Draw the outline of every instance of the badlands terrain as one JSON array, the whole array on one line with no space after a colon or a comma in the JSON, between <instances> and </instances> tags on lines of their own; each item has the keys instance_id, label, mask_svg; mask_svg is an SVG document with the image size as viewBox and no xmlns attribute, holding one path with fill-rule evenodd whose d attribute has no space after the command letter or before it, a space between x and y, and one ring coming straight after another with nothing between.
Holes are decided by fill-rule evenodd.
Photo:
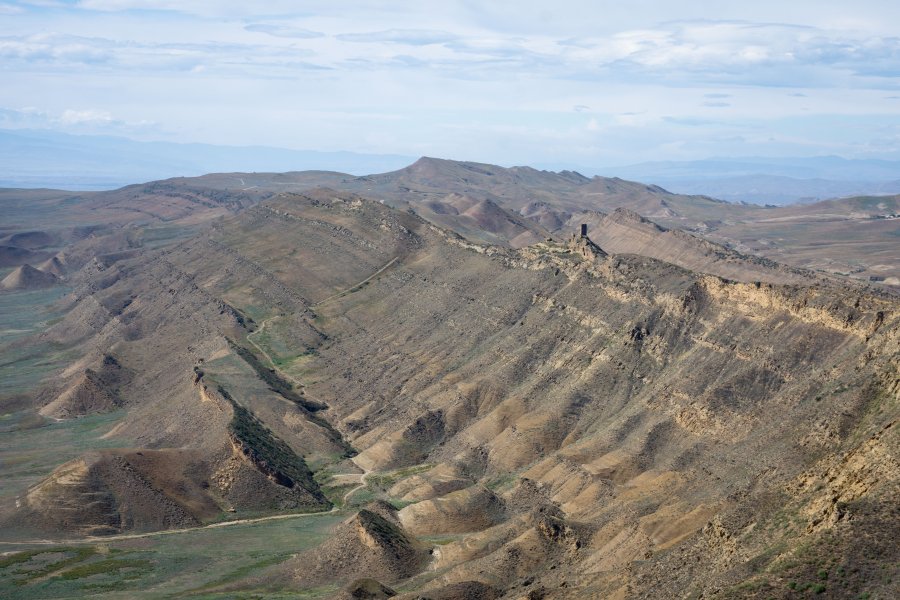
<instances>
[{"instance_id":1,"label":"badlands terrain","mask_svg":"<svg viewBox=\"0 0 900 600\"><path fill-rule=\"evenodd\" d=\"M400 171L363 177L327 172L217 174L136 185L108 192L0 189L0 308L0 596L22 598L110 597L274 598L896 598L900 589L900 372L900 196L865 197L778 208L733 204L622 180L424 158Z\"/></svg>"}]
</instances>

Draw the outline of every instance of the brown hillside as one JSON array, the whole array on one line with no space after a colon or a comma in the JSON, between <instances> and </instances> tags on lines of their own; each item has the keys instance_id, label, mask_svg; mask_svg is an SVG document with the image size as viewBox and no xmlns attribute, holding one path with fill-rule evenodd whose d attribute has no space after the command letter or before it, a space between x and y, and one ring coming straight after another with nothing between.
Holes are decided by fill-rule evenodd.
<instances>
[{"instance_id":1,"label":"brown hillside","mask_svg":"<svg viewBox=\"0 0 900 600\"><path fill-rule=\"evenodd\" d=\"M29 263L38 263L46 254L37 253L27 249L13 246L0 245L0 267L6 267L17 266Z\"/></svg>"},{"instance_id":2,"label":"brown hillside","mask_svg":"<svg viewBox=\"0 0 900 600\"><path fill-rule=\"evenodd\" d=\"M58 278L51 273L41 271L27 264L24 264L14 270L0 281L0 289L7 290L29 290L40 289L52 286L58 283Z\"/></svg>"}]
</instances>

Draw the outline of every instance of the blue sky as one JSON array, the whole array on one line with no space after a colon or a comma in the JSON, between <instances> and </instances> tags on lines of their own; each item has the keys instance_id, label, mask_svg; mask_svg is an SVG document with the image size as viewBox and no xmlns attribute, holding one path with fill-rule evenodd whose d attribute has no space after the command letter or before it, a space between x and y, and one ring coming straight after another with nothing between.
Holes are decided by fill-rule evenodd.
<instances>
[{"instance_id":1,"label":"blue sky","mask_svg":"<svg viewBox=\"0 0 900 600\"><path fill-rule=\"evenodd\" d=\"M47 128L73 133L108 134L141 139L436 156L509 164L612 165L652 160L680 160L719 156L807 156L833 154L851 158L900 158L900 3L892 0L735 2L636 0L629 2L559 0L552 2L455 0L406 2L179 0L0 0L0 128Z\"/></svg>"}]
</instances>

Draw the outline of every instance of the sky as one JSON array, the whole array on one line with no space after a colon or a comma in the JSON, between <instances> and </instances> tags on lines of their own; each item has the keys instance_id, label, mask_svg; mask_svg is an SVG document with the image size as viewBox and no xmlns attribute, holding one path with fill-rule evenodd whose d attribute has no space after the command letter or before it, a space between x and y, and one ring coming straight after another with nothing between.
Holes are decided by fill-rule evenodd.
<instances>
[{"instance_id":1,"label":"sky","mask_svg":"<svg viewBox=\"0 0 900 600\"><path fill-rule=\"evenodd\" d=\"M667 0L596 1L456 0L395 2L184 0L0 0L0 129L50 129L70 133L114 135L137 139L432 156L506 164L615 165L658 160L690 160L716 156L819 156L900 159L900 3L895 0L687 1Z\"/></svg>"}]
</instances>

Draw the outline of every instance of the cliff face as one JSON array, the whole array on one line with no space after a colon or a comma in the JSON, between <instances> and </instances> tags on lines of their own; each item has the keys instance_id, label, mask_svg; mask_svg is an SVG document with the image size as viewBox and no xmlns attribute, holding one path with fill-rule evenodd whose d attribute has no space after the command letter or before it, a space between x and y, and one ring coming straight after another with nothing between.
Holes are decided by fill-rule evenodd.
<instances>
[{"instance_id":1,"label":"cliff face","mask_svg":"<svg viewBox=\"0 0 900 600\"><path fill-rule=\"evenodd\" d=\"M535 483L542 496L574 523L589 524L588 543L566 558L583 586L570 597L642 589L653 596L652 586L687 568L666 562L669 576L654 571L677 551L711 557L729 542L701 551L694 546L708 524L721 518L729 540L770 524L766 506L811 466L852 453L897 416L895 407L873 421L872 405L889 397L896 408L897 314L894 302L847 289L730 282L635 256L586 256L578 249L547 244L515 252L479 252L457 245L429 250L428 259L405 264L366 289L317 311L319 318L334 325L308 371L318 381L312 388L354 432L350 438L369 467L386 471L418 462L442 463L430 482L447 481L447 469L476 481L498 481L512 474ZM508 538L509 516L485 523L486 504L473 501L472 488L404 508L414 532L453 526L455 531L482 531L485 547L478 559L466 550L472 539L440 549L445 556L458 556L446 583L463 581L478 571L486 584L506 586L514 583L498 552L525 552ZM678 594L735 584L748 575L742 554L704 577L679 583ZM426 414L441 414L441 436L412 441L403 431ZM729 528L734 515L751 515L739 533ZM555 569L546 575L556 588L566 578ZM886 497L873 486L867 501L883 502ZM889 462L897 459L895 450L883 450ZM427 490L429 472L417 475ZM878 480L893 481L889 468ZM503 493L517 494L515 484Z\"/></svg>"},{"instance_id":2,"label":"cliff face","mask_svg":"<svg viewBox=\"0 0 900 600\"><path fill-rule=\"evenodd\" d=\"M273 198L180 245L79 273L74 310L48 333L97 358L101 348L114 348L117 361L134 373L116 392L126 413L115 433L147 449L193 452L192 481L213 482L234 508L264 505L264 494L283 494L267 506L290 507L287 486L272 482L276 459L261 458L261 448L320 464L347 455L347 442L359 453L354 463L391 481L383 489L410 502L393 524L363 514L343 530L355 547L375 547L392 582L426 568L416 536L452 535L433 555L434 577L425 588L477 583L485 589L535 592L543 597L678 596L726 591L746 580L764 588L779 581L773 569L834 533L836 561L857 560L863 571L882 559L868 558L851 544L856 533L890 530L890 492L897 485L898 309L896 301L833 284L738 283L643 256L616 253L582 238L565 245L546 242L517 250L474 244L409 214L351 195L321 190ZM45 514L62 514L65 494L35 491ZM245 411L252 430L234 451L234 412ZM118 454L123 459L141 473L156 473L150 463ZM784 569L800 574L815 561L801 557ZM156 486L170 501L186 506L169 487ZM200 375L226 392L214 394L197 379ZM75 379L93 362L87 360L68 374ZM295 460L292 481L308 479ZM364 574L347 568L339 576L348 579ZM202 522L211 513L198 510L190 517ZM250 498L254 481L266 492ZM310 581L327 580L325 566Z\"/></svg>"}]
</instances>

